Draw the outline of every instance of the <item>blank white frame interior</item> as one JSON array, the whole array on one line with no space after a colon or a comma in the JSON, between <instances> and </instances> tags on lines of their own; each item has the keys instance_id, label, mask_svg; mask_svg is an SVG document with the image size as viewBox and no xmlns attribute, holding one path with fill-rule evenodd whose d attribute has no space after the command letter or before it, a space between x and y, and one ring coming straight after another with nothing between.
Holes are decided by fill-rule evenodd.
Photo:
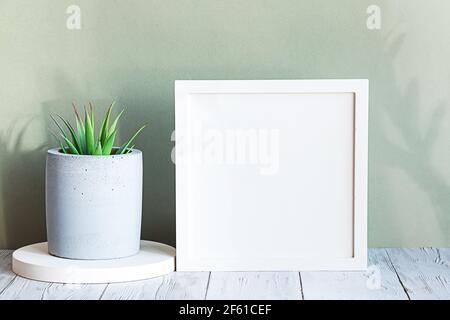
<instances>
[{"instance_id":1,"label":"blank white frame interior","mask_svg":"<svg viewBox=\"0 0 450 320\"><path fill-rule=\"evenodd\" d=\"M176 263L178 271L283 271L306 270L364 270L367 265L367 165L368 143L368 80L200 80L184 81L175 81L176 149Z\"/></svg>"}]
</instances>

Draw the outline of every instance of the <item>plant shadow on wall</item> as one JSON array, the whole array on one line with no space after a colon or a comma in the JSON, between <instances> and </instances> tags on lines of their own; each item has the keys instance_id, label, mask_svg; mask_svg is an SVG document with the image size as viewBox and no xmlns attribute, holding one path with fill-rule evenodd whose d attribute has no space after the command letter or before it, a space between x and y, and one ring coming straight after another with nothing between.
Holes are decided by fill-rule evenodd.
<instances>
[{"instance_id":1,"label":"plant shadow on wall","mask_svg":"<svg viewBox=\"0 0 450 320\"><path fill-rule=\"evenodd\" d=\"M371 110L372 123L379 123L383 128L379 133L373 135L371 151L375 150L372 158L375 165L370 177L373 185L374 178L379 181L379 189L373 190L376 195L381 197L383 202L390 197L389 192L392 188L386 170L391 168L403 170L429 200L433 213L425 212L421 214L430 214L429 218L433 218L440 229L440 237L442 241L450 242L450 235L448 231L450 227L450 185L432 162L432 155L448 109L444 101L433 107L426 109L431 110L431 114L427 113L430 119L423 130L420 123L421 116L420 112L421 102L419 95L418 80L411 80L404 92L398 87L388 83L394 83L395 75L393 63L398 55L400 49L405 40L405 35L401 35L388 42L389 44L378 62L378 67L385 70L376 81L385 85L377 85L378 95L386 100L390 99L391 103L377 103L378 107ZM404 215L413 221L424 221L415 217L418 212L411 212ZM392 216L383 216L384 219L392 220ZM381 216L387 213L375 212ZM428 226L421 226L424 231ZM393 139L393 134L398 139ZM412 197L409 201L415 201Z\"/></svg>"},{"instance_id":2,"label":"plant shadow on wall","mask_svg":"<svg viewBox=\"0 0 450 320\"><path fill-rule=\"evenodd\" d=\"M0 182L1 202L5 232L3 236L6 241L6 248L15 248L32 243L45 240L45 196L44 187L45 183L44 170L47 145L41 145L27 150L25 144L25 136L32 134L33 128L32 124L37 121L36 116L24 119L20 119L11 124L6 130L0 132L0 146L1 150L0 165L1 171Z\"/></svg>"}]
</instances>

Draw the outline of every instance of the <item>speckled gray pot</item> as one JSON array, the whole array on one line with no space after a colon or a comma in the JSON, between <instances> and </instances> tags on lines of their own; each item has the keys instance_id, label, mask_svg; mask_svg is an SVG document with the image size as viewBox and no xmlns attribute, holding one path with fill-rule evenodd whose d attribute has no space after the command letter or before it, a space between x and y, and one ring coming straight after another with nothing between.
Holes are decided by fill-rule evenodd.
<instances>
[{"instance_id":1,"label":"speckled gray pot","mask_svg":"<svg viewBox=\"0 0 450 320\"><path fill-rule=\"evenodd\" d=\"M95 156L81 155L68 155L61 153L56 149L50 149L47 154L46 173L46 208L47 236L49 253L56 256L74 259L110 259L124 257L136 254L139 250L141 223L142 201L142 152L135 150L125 155Z\"/></svg>"}]
</instances>

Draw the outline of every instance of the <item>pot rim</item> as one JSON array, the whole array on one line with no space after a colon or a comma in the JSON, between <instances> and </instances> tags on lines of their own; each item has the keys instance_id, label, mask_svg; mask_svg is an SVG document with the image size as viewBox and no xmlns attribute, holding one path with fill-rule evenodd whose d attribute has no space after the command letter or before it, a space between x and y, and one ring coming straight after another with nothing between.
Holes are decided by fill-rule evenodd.
<instances>
[{"instance_id":1,"label":"pot rim","mask_svg":"<svg viewBox=\"0 0 450 320\"><path fill-rule=\"evenodd\" d=\"M67 154L60 152L61 148L52 148L47 151L48 156L49 155L76 158L88 158L105 159L117 157L129 157L136 156L141 154L143 153L139 150L133 148L131 152L126 154L116 155L118 154L104 155L85 155ZM119 149L118 147L114 147L113 149Z\"/></svg>"}]
</instances>

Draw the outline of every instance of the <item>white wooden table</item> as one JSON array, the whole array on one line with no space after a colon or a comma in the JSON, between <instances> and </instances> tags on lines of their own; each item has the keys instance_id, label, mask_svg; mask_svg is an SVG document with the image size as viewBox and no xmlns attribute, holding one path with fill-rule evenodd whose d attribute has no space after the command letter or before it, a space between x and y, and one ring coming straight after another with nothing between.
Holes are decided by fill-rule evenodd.
<instances>
[{"instance_id":1,"label":"white wooden table","mask_svg":"<svg viewBox=\"0 0 450 320\"><path fill-rule=\"evenodd\" d=\"M11 270L11 250L0 250L0 299L169 299L317 299L450 299L450 248L417 248L413 249L395 248L383 249L369 249L369 272L175 272L166 276L135 282L109 284L75 285L39 282L25 279L15 275Z\"/></svg>"}]
</instances>

